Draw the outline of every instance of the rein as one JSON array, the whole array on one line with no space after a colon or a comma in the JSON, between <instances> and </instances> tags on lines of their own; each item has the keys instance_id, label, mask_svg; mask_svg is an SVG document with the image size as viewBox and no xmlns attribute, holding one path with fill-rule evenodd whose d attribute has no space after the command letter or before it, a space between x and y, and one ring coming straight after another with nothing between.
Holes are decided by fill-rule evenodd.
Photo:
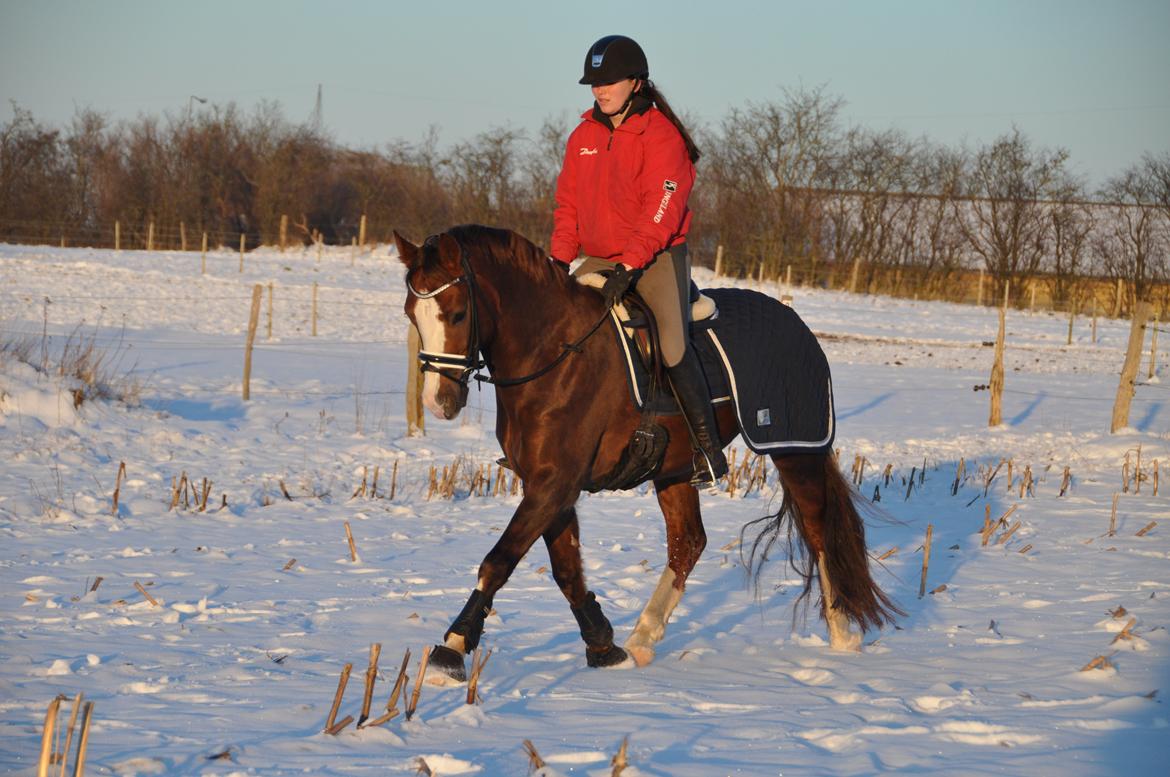
<instances>
[{"instance_id":1,"label":"rein","mask_svg":"<svg viewBox=\"0 0 1170 777\"><path fill-rule=\"evenodd\" d=\"M420 371L430 371L457 382L466 390L473 376L476 381L502 387L510 387L526 383L543 376L558 366L572 353L580 353L582 345L599 330L611 313L608 309L584 335L571 343L563 343L561 352L547 365L527 375L511 378L500 378L482 375L480 370L489 365L480 356L481 345L479 339L477 288L474 273L460 245L460 260L464 273L431 291L422 292L414 288L408 277L406 283L408 291L419 299L430 299L462 282L467 284L471 319L469 331L467 351L465 355L419 350ZM459 370L459 377L455 378L442 370Z\"/></svg>"},{"instance_id":2,"label":"rein","mask_svg":"<svg viewBox=\"0 0 1170 777\"><path fill-rule=\"evenodd\" d=\"M563 362L571 353L581 353L581 345L593 335L609 317L610 313L607 309L600 319L580 338L572 343L562 344L562 350L554 360L542 368L528 375L515 378L496 378L491 376L485 377L477 372L474 377L477 381L485 382L502 387L508 387L523 384L536 379L546 374Z\"/></svg>"}]
</instances>

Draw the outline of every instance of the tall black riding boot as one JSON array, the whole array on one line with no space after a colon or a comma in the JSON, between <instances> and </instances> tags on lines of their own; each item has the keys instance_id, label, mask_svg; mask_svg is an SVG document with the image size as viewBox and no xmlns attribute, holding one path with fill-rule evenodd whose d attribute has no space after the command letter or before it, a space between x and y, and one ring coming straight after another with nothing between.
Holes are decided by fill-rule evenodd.
<instances>
[{"instance_id":1,"label":"tall black riding boot","mask_svg":"<svg viewBox=\"0 0 1170 777\"><path fill-rule=\"evenodd\" d=\"M717 426L705 378L696 353L692 348L688 347L681 362L667 370L672 388L691 432L693 440L701 455L696 457L696 470L691 482L698 486L713 484L729 470L720 442Z\"/></svg>"}]
</instances>

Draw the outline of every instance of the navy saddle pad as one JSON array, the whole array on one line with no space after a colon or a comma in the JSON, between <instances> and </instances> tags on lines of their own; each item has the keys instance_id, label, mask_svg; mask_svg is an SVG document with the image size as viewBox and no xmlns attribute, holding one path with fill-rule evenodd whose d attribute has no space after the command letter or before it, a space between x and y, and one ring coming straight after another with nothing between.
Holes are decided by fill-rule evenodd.
<instances>
[{"instance_id":1,"label":"navy saddle pad","mask_svg":"<svg viewBox=\"0 0 1170 777\"><path fill-rule=\"evenodd\" d=\"M759 454L819 453L830 449L836 432L831 377L828 362L813 333L793 309L764 294L744 289L707 289L703 292L715 301L719 313L713 318L692 324L691 338L703 366L713 402L734 402L741 435L748 447ZM648 400L656 413L678 412L672 396L647 397L649 378L632 345L619 328L619 341L630 367L630 388L635 403L641 410Z\"/></svg>"}]
</instances>

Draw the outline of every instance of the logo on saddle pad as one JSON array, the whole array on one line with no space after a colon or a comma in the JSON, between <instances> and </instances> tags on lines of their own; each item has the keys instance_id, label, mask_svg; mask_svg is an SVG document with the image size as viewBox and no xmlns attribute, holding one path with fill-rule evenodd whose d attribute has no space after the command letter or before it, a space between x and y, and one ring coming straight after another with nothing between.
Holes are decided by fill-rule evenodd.
<instances>
[{"instance_id":1,"label":"logo on saddle pad","mask_svg":"<svg viewBox=\"0 0 1170 777\"><path fill-rule=\"evenodd\" d=\"M598 154L598 149L594 148L590 149L585 147L581 147L578 155L594 155Z\"/></svg>"},{"instance_id":2,"label":"logo on saddle pad","mask_svg":"<svg viewBox=\"0 0 1170 777\"><path fill-rule=\"evenodd\" d=\"M757 409L757 426L760 427L771 426L770 412L769 408Z\"/></svg>"}]
</instances>

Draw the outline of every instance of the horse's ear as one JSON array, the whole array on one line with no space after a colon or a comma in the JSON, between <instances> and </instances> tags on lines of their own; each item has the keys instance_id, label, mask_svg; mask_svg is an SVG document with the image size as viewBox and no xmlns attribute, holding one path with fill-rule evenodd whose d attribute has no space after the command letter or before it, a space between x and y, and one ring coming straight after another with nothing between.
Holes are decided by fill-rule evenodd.
<instances>
[{"instance_id":1,"label":"horse's ear","mask_svg":"<svg viewBox=\"0 0 1170 777\"><path fill-rule=\"evenodd\" d=\"M458 242L454 237L447 233L442 233L439 238L439 258L442 263L454 266L458 266L461 260L461 249Z\"/></svg>"},{"instance_id":2,"label":"horse's ear","mask_svg":"<svg viewBox=\"0 0 1170 777\"><path fill-rule=\"evenodd\" d=\"M420 254L419 247L413 244L406 239L395 230L393 234L394 239L400 261L408 267L413 267L417 264Z\"/></svg>"}]
</instances>

